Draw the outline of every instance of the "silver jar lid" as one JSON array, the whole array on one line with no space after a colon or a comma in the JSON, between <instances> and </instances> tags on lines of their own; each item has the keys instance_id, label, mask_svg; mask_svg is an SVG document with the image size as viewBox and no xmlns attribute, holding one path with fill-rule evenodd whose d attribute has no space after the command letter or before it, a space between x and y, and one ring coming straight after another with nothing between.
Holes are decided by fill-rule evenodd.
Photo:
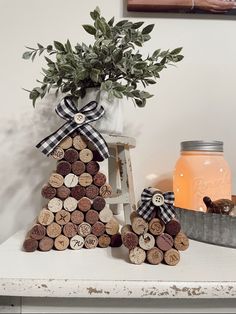
<instances>
[{"instance_id":1,"label":"silver jar lid","mask_svg":"<svg viewBox=\"0 0 236 314\"><path fill-rule=\"evenodd\" d=\"M181 142L181 151L201 151L218 152L223 152L223 142L221 141L209 141L196 140L192 141L185 141Z\"/></svg>"}]
</instances>

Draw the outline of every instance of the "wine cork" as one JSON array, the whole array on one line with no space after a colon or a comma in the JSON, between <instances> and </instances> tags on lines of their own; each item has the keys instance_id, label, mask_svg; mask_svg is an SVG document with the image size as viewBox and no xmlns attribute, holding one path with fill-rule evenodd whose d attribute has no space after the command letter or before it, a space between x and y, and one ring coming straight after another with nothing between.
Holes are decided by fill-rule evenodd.
<instances>
[{"instance_id":1,"label":"wine cork","mask_svg":"<svg viewBox=\"0 0 236 314\"><path fill-rule=\"evenodd\" d=\"M59 199L63 200L67 198L70 194L70 189L66 187L64 185L58 188L57 189L56 194Z\"/></svg>"},{"instance_id":2,"label":"wine cork","mask_svg":"<svg viewBox=\"0 0 236 314\"><path fill-rule=\"evenodd\" d=\"M82 150L86 148L87 146L86 140L83 136L79 135L76 135L73 139L73 144L74 148L76 148L78 150Z\"/></svg>"},{"instance_id":3,"label":"wine cork","mask_svg":"<svg viewBox=\"0 0 236 314\"><path fill-rule=\"evenodd\" d=\"M63 185L64 180L63 176L57 173L52 173L50 177L49 178L48 182L52 187L57 188L58 188Z\"/></svg>"},{"instance_id":4,"label":"wine cork","mask_svg":"<svg viewBox=\"0 0 236 314\"><path fill-rule=\"evenodd\" d=\"M69 245L69 240L66 236L62 235L60 235L55 239L54 244L55 248L60 251L67 249Z\"/></svg>"},{"instance_id":5,"label":"wine cork","mask_svg":"<svg viewBox=\"0 0 236 314\"><path fill-rule=\"evenodd\" d=\"M58 225L63 225L67 224L70 220L70 213L68 211L64 210L61 210L55 214L55 219L56 223L60 224Z\"/></svg>"},{"instance_id":6,"label":"wine cork","mask_svg":"<svg viewBox=\"0 0 236 314\"><path fill-rule=\"evenodd\" d=\"M71 197L68 197L68 198L64 200L64 209L70 212L74 211L77 207L78 202L75 198Z\"/></svg>"},{"instance_id":7,"label":"wine cork","mask_svg":"<svg viewBox=\"0 0 236 314\"><path fill-rule=\"evenodd\" d=\"M71 188L77 186L78 182L79 181L78 176L75 175L71 173L70 173L66 175L64 179L64 183L66 187Z\"/></svg>"},{"instance_id":8,"label":"wine cork","mask_svg":"<svg viewBox=\"0 0 236 314\"><path fill-rule=\"evenodd\" d=\"M86 148L82 150L81 150L79 154L79 158L82 162L87 163L93 160L93 152L90 150Z\"/></svg>"},{"instance_id":9,"label":"wine cork","mask_svg":"<svg viewBox=\"0 0 236 314\"><path fill-rule=\"evenodd\" d=\"M55 197L49 201L48 204L48 208L51 212L55 213L61 210L63 206L63 204L62 200L61 200L58 198Z\"/></svg>"},{"instance_id":10,"label":"wine cork","mask_svg":"<svg viewBox=\"0 0 236 314\"><path fill-rule=\"evenodd\" d=\"M72 163L72 171L75 175L79 176L83 173L85 172L86 168L85 164L81 161L74 161L76 162Z\"/></svg>"},{"instance_id":11,"label":"wine cork","mask_svg":"<svg viewBox=\"0 0 236 314\"><path fill-rule=\"evenodd\" d=\"M132 226L132 228L135 233L139 235L146 233L148 230L148 223L141 217L135 217L131 220Z\"/></svg>"},{"instance_id":12,"label":"wine cork","mask_svg":"<svg viewBox=\"0 0 236 314\"><path fill-rule=\"evenodd\" d=\"M106 206L104 209L99 212L99 218L103 223L107 223L111 220L113 216L113 212L109 209L110 208Z\"/></svg>"},{"instance_id":13,"label":"wine cork","mask_svg":"<svg viewBox=\"0 0 236 314\"><path fill-rule=\"evenodd\" d=\"M97 247L98 243L98 239L95 235L92 234L88 235L85 239L85 241L84 246L88 249L92 249Z\"/></svg>"},{"instance_id":14,"label":"wine cork","mask_svg":"<svg viewBox=\"0 0 236 314\"><path fill-rule=\"evenodd\" d=\"M131 230L133 229L126 227L128 226L124 226L121 230L121 233L122 241L125 247L129 249L129 250L133 249L138 246L139 240L138 236L133 232Z\"/></svg>"},{"instance_id":15,"label":"wine cork","mask_svg":"<svg viewBox=\"0 0 236 314\"><path fill-rule=\"evenodd\" d=\"M68 175L71 171L71 164L69 162L65 161L60 161L59 163L58 161L57 168L57 173L63 176L64 176Z\"/></svg>"},{"instance_id":16,"label":"wine cork","mask_svg":"<svg viewBox=\"0 0 236 314\"><path fill-rule=\"evenodd\" d=\"M106 182L106 177L103 173L99 172L98 173L97 172L93 178L93 182L96 186L100 187L104 185Z\"/></svg>"},{"instance_id":17,"label":"wine cork","mask_svg":"<svg viewBox=\"0 0 236 314\"><path fill-rule=\"evenodd\" d=\"M119 229L119 224L117 220L114 217L105 225L106 229L106 233L110 235L114 235L114 234L118 233Z\"/></svg>"},{"instance_id":18,"label":"wine cork","mask_svg":"<svg viewBox=\"0 0 236 314\"><path fill-rule=\"evenodd\" d=\"M53 239L50 238L46 236L44 238L39 241L39 246L40 250L46 252L46 251L50 251L53 247L54 243Z\"/></svg>"},{"instance_id":19,"label":"wine cork","mask_svg":"<svg viewBox=\"0 0 236 314\"><path fill-rule=\"evenodd\" d=\"M155 239L153 235L149 233L145 233L145 234L139 236L139 246L143 249L147 251L151 249L155 246Z\"/></svg>"},{"instance_id":20,"label":"wine cork","mask_svg":"<svg viewBox=\"0 0 236 314\"><path fill-rule=\"evenodd\" d=\"M78 207L82 212L86 212L90 210L92 205L92 203L90 199L86 197L82 197L78 202Z\"/></svg>"},{"instance_id":21,"label":"wine cork","mask_svg":"<svg viewBox=\"0 0 236 314\"><path fill-rule=\"evenodd\" d=\"M118 247L122 246L122 240L121 235L120 233L116 233L118 234L111 235L111 241L110 246L113 247Z\"/></svg>"},{"instance_id":22,"label":"wine cork","mask_svg":"<svg viewBox=\"0 0 236 314\"><path fill-rule=\"evenodd\" d=\"M72 148L66 150L64 155L64 159L70 163L73 163L78 160L79 156L79 155L78 151Z\"/></svg>"},{"instance_id":23,"label":"wine cork","mask_svg":"<svg viewBox=\"0 0 236 314\"><path fill-rule=\"evenodd\" d=\"M41 194L42 196L47 199L53 199L51 198L55 197L56 193L56 189L49 185L45 185L42 187Z\"/></svg>"},{"instance_id":24,"label":"wine cork","mask_svg":"<svg viewBox=\"0 0 236 314\"><path fill-rule=\"evenodd\" d=\"M41 240L46 234L46 229L43 225L37 224L35 224L32 228L29 233L29 236L33 239L37 240Z\"/></svg>"},{"instance_id":25,"label":"wine cork","mask_svg":"<svg viewBox=\"0 0 236 314\"><path fill-rule=\"evenodd\" d=\"M137 212L136 211L132 211L130 215L130 221L132 222L135 217L142 217L140 216L139 216Z\"/></svg>"},{"instance_id":26,"label":"wine cork","mask_svg":"<svg viewBox=\"0 0 236 314\"><path fill-rule=\"evenodd\" d=\"M104 198L100 196L97 196L97 197L93 199L93 208L98 211L100 212L103 208L104 210L104 208L106 204L106 202Z\"/></svg>"},{"instance_id":27,"label":"wine cork","mask_svg":"<svg viewBox=\"0 0 236 314\"><path fill-rule=\"evenodd\" d=\"M90 234L91 234L91 225L85 222L81 223L78 227L78 234L82 236L82 237L86 237L87 236Z\"/></svg>"},{"instance_id":28,"label":"wine cork","mask_svg":"<svg viewBox=\"0 0 236 314\"><path fill-rule=\"evenodd\" d=\"M175 236L176 235L180 232L181 228L180 222L176 219L173 219L167 223L165 227L165 232L171 235L171 236Z\"/></svg>"},{"instance_id":29,"label":"wine cork","mask_svg":"<svg viewBox=\"0 0 236 314\"><path fill-rule=\"evenodd\" d=\"M174 266L178 264L180 260L180 255L178 251L174 249L171 249L167 251L164 254L164 260L166 263L167 264L171 266Z\"/></svg>"},{"instance_id":30,"label":"wine cork","mask_svg":"<svg viewBox=\"0 0 236 314\"><path fill-rule=\"evenodd\" d=\"M23 244L23 247L24 251L29 252L33 252L37 250L38 246L38 241L34 239L29 239L31 238L27 239L26 239Z\"/></svg>"},{"instance_id":31,"label":"wine cork","mask_svg":"<svg viewBox=\"0 0 236 314\"><path fill-rule=\"evenodd\" d=\"M71 213L70 218L72 223L79 225L80 224L84 221L84 215L81 211L77 210L75 210L75 211Z\"/></svg>"},{"instance_id":32,"label":"wine cork","mask_svg":"<svg viewBox=\"0 0 236 314\"><path fill-rule=\"evenodd\" d=\"M98 161L99 162L105 160L103 158L97 150L94 150L93 153L93 159L94 161Z\"/></svg>"},{"instance_id":33,"label":"wine cork","mask_svg":"<svg viewBox=\"0 0 236 314\"><path fill-rule=\"evenodd\" d=\"M96 186L92 184L86 188L86 196L92 200L98 196L99 194L99 188Z\"/></svg>"},{"instance_id":34,"label":"wine cork","mask_svg":"<svg viewBox=\"0 0 236 314\"><path fill-rule=\"evenodd\" d=\"M57 223L54 222L52 223L48 226L47 227L47 235L51 238L55 238L60 235L62 230L61 226Z\"/></svg>"},{"instance_id":35,"label":"wine cork","mask_svg":"<svg viewBox=\"0 0 236 314\"><path fill-rule=\"evenodd\" d=\"M68 223L64 225L63 229L63 233L66 237L70 238L74 237L77 233L77 226L71 222L68 222Z\"/></svg>"},{"instance_id":36,"label":"wine cork","mask_svg":"<svg viewBox=\"0 0 236 314\"><path fill-rule=\"evenodd\" d=\"M112 193L112 187L108 184L104 184L104 185L100 187L100 196L104 197L105 198L111 197Z\"/></svg>"},{"instance_id":37,"label":"wine cork","mask_svg":"<svg viewBox=\"0 0 236 314\"><path fill-rule=\"evenodd\" d=\"M92 225L92 234L93 234L98 237L104 234L106 230L105 225L101 222L98 221L96 222Z\"/></svg>"},{"instance_id":38,"label":"wine cork","mask_svg":"<svg viewBox=\"0 0 236 314\"><path fill-rule=\"evenodd\" d=\"M79 185L77 185L71 189L71 196L75 198L76 200L80 200L81 198L85 196L86 192L85 188Z\"/></svg>"},{"instance_id":39,"label":"wine cork","mask_svg":"<svg viewBox=\"0 0 236 314\"><path fill-rule=\"evenodd\" d=\"M76 235L70 239L70 245L71 249L76 250L77 250L81 249L84 245L84 239L83 237L79 235Z\"/></svg>"},{"instance_id":40,"label":"wine cork","mask_svg":"<svg viewBox=\"0 0 236 314\"><path fill-rule=\"evenodd\" d=\"M173 242L174 242L172 237L168 234L166 233L164 233L160 235L156 238L156 243L157 247L163 251L167 251L171 249L173 246Z\"/></svg>"},{"instance_id":41,"label":"wine cork","mask_svg":"<svg viewBox=\"0 0 236 314\"><path fill-rule=\"evenodd\" d=\"M80 175L79 178L79 184L84 187L86 187L92 184L93 180L93 179L91 175L87 173L84 173Z\"/></svg>"},{"instance_id":42,"label":"wine cork","mask_svg":"<svg viewBox=\"0 0 236 314\"><path fill-rule=\"evenodd\" d=\"M148 251L147 252L147 260L150 264L155 265L157 265L161 263L163 259L164 256L162 251L159 249L155 247L154 247Z\"/></svg>"},{"instance_id":43,"label":"wine cork","mask_svg":"<svg viewBox=\"0 0 236 314\"><path fill-rule=\"evenodd\" d=\"M59 143L59 147L60 147L65 150L71 148L72 146L73 140L72 142L72 137L68 136L65 138Z\"/></svg>"},{"instance_id":44,"label":"wine cork","mask_svg":"<svg viewBox=\"0 0 236 314\"><path fill-rule=\"evenodd\" d=\"M131 250L130 250L129 254L129 258L131 262L132 263L138 265L142 264L145 260L146 258L146 252L141 248L137 247L135 248Z\"/></svg>"},{"instance_id":45,"label":"wine cork","mask_svg":"<svg viewBox=\"0 0 236 314\"><path fill-rule=\"evenodd\" d=\"M51 155L54 159L59 160L63 159L64 157L64 151L61 147L57 146L52 152Z\"/></svg>"},{"instance_id":46,"label":"wine cork","mask_svg":"<svg viewBox=\"0 0 236 314\"><path fill-rule=\"evenodd\" d=\"M38 223L44 226L46 226L52 223L54 219L54 214L49 210L44 208L44 209L41 210L38 216Z\"/></svg>"},{"instance_id":47,"label":"wine cork","mask_svg":"<svg viewBox=\"0 0 236 314\"><path fill-rule=\"evenodd\" d=\"M109 246L111 242L111 239L108 235L104 234L102 234L98 239L98 243L99 247L104 248L110 247Z\"/></svg>"},{"instance_id":48,"label":"wine cork","mask_svg":"<svg viewBox=\"0 0 236 314\"><path fill-rule=\"evenodd\" d=\"M87 143L87 148L93 151L96 151L97 148L95 146L93 142L89 141Z\"/></svg>"},{"instance_id":49,"label":"wine cork","mask_svg":"<svg viewBox=\"0 0 236 314\"><path fill-rule=\"evenodd\" d=\"M182 232L179 232L176 236L174 240L174 246L177 250L182 251L186 251L184 250L188 249L189 245L189 240L187 236Z\"/></svg>"},{"instance_id":50,"label":"wine cork","mask_svg":"<svg viewBox=\"0 0 236 314\"><path fill-rule=\"evenodd\" d=\"M157 218L153 218L149 223L148 228L151 234L155 235L155 236L159 235L163 233L165 229L165 225L164 224L161 220Z\"/></svg>"},{"instance_id":51,"label":"wine cork","mask_svg":"<svg viewBox=\"0 0 236 314\"><path fill-rule=\"evenodd\" d=\"M96 223L97 221L98 223L99 217L98 212L94 210L90 210L86 213L85 217L85 221L90 224L92 225Z\"/></svg>"},{"instance_id":52,"label":"wine cork","mask_svg":"<svg viewBox=\"0 0 236 314\"><path fill-rule=\"evenodd\" d=\"M86 172L92 175L93 176L97 173L99 172L100 168L100 166L98 162L94 161L89 161L91 162L87 163L86 168Z\"/></svg>"}]
</instances>

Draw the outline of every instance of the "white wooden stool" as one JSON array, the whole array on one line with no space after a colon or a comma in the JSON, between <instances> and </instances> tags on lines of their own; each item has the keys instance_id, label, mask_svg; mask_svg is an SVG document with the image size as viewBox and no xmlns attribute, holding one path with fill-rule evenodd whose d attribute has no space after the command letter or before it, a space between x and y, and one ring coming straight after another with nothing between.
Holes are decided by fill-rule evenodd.
<instances>
[{"instance_id":1,"label":"white wooden stool","mask_svg":"<svg viewBox=\"0 0 236 314\"><path fill-rule=\"evenodd\" d=\"M110 156L108 160L108 181L112 188L113 192L111 198L107 199L107 203L110 204L110 207L114 214L119 214L118 207L119 204L123 205L125 223L130 223L130 217L131 211L136 210L136 206L134 190L132 170L131 162L130 153L129 149L136 147L136 142L134 138L114 135L110 135L102 134L109 148Z\"/></svg>"}]
</instances>

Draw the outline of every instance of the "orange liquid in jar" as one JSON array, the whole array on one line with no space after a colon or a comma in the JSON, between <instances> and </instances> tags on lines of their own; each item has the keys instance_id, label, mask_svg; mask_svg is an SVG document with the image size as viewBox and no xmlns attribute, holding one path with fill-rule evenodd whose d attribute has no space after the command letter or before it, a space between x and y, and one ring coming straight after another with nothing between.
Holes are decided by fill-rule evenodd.
<instances>
[{"instance_id":1,"label":"orange liquid in jar","mask_svg":"<svg viewBox=\"0 0 236 314\"><path fill-rule=\"evenodd\" d=\"M175 195L175 206L198 211L206 211L206 207L203 201L203 196L208 196L213 200L221 199L222 198L231 199L231 172L227 162L224 158L223 152L195 151L182 151L181 155L176 164L173 176L173 188Z\"/></svg>"}]
</instances>

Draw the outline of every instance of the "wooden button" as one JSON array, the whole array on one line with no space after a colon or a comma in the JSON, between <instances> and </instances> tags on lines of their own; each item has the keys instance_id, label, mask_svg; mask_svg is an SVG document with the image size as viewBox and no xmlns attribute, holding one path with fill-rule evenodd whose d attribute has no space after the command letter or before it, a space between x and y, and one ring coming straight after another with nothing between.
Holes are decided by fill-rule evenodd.
<instances>
[{"instance_id":1,"label":"wooden button","mask_svg":"<svg viewBox=\"0 0 236 314\"><path fill-rule=\"evenodd\" d=\"M98 221L94 223L92 227L92 234L93 234L98 237L104 234L106 230L105 225L101 222Z\"/></svg>"},{"instance_id":2,"label":"wooden button","mask_svg":"<svg viewBox=\"0 0 236 314\"><path fill-rule=\"evenodd\" d=\"M64 176L68 175L71 171L71 164L69 162L65 161L60 161L59 163L58 161L57 167L57 171L56 169L57 173L58 173L63 176Z\"/></svg>"},{"instance_id":3,"label":"wooden button","mask_svg":"<svg viewBox=\"0 0 236 314\"><path fill-rule=\"evenodd\" d=\"M39 241L39 246L40 250L46 252L46 251L50 251L53 247L54 243L53 239L46 236L47 237L45 237Z\"/></svg>"},{"instance_id":4,"label":"wooden button","mask_svg":"<svg viewBox=\"0 0 236 314\"><path fill-rule=\"evenodd\" d=\"M41 191L41 194L44 198L49 199L53 199L51 198L55 197L56 193L56 189L49 185L44 185Z\"/></svg>"},{"instance_id":5,"label":"wooden button","mask_svg":"<svg viewBox=\"0 0 236 314\"><path fill-rule=\"evenodd\" d=\"M70 173L66 175L64 179L64 182L65 186L69 188L77 186L78 182L79 181L77 176L71 173Z\"/></svg>"},{"instance_id":6,"label":"wooden button","mask_svg":"<svg viewBox=\"0 0 236 314\"><path fill-rule=\"evenodd\" d=\"M132 224L132 228L135 233L139 235L146 233L148 230L148 223L141 217L135 217L131 220Z\"/></svg>"},{"instance_id":7,"label":"wooden button","mask_svg":"<svg viewBox=\"0 0 236 314\"><path fill-rule=\"evenodd\" d=\"M169 234L165 233L164 233L160 235L156 238L156 243L157 247L163 251L167 251L171 249L173 246L173 239Z\"/></svg>"},{"instance_id":8,"label":"wooden button","mask_svg":"<svg viewBox=\"0 0 236 314\"><path fill-rule=\"evenodd\" d=\"M52 223L48 226L47 227L47 235L52 238L55 238L61 234L62 229L60 225L54 222Z\"/></svg>"},{"instance_id":9,"label":"wooden button","mask_svg":"<svg viewBox=\"0 0 236 314\"><path fill-rule=\"evenodd\" d=\"M173 219L167 223L165 227L165 232L173 236L177 235L180 232L181 228L180 222L176 219Z\"/></svg>"},{"instance_id":10,"label":"wooden button","mask_svg":"<svg viewBox=\"0 0 236 314\"><path fill-rule=\"evenodd\" d=\"M85 221L90 224L92 225L96 223L99 219L99 216L97 211L93 210L89 210L86 214L85 217Z\"/></svg>"},{"instance_id":11,"label":"wooden button","mask_svg":"<svg viewBox=\"0 0 236 314\"><path fill-rule=\"evenodd\" d=\"M93 179L93 183L97 186L100 187L104 185L106 182L106 177L103 173L99 172L96 174L95 175Z\"/></svg>"},{"instance_id":12,"label":"wooden button","mask_svg":"<svg viewBox=\"0 0 236 314\"><path fill-rule=\"evenodd\" d=\"M89 161L91 162L87 163L86 168L87 173L91 174L93 176L100 170L100 166L98 162L94 161Z\"/></svg>"},{"instance_id":13,"label":"wooden button","mask_svg":"<svg viewBox=\"0 0 236 314\"><path fill-rule=\"evenodd\" d=\"M55 248L60 251L67 249L69 245L69 240L66 236L62 235L60 235L55 239L54 244Z\"/></svg>"},{"instance_id":14,"label":"wooden button","mask_svg":"<svg viewBox=\"0 0 236 314\"><path fill-rule=\"evenodd\" d=\"M153 248L147 252L147 260L150 264L157 265L161 263L163 259L163 252L159 249L155 247Z\"/></svg>"},{"instance_id":15,"label":"wooden button","mask_svg":"<svg viewBox=\"0 0 236 314\"><path fill-rule=\"evenodd\" d=\"M38 222L42 225L46 226L52 223L54 219L54 215L50 210L46 209L42 209L39 214L38 218Z\"/></svg>"},{"instance_id":16,"label":"wooden button","mask_svg":"<svg viewBox=\"0 0 236 314\"><path fill-rule=\"evenodd\" d=\"M48 204L48 208L51 212L55 213L61 210L63 206L63 202L58 198L55 197L49 201Z\"/></svg>"},{"instance_id":17,"label":"wooden button","mask_svg":"<svg viewBox=\"0 0 236 314\"><path fill-rule=\"evenodd\" d=\"M69 212L65 210L60 210L62 211L57 212L55 216L55 220L59 225L63 225L67 224L70 220L70 214Z\"/></svg>"},{"instance_id":18,"label":"wooden button","mask_svg":"<svg viewBox=\"0 0 236 314\"><path fill-rule=\"evenodd\" d=\"M70 245L71 249L75 250L79 250L79 249L83 248L84 244L84 238L79 235L75 235L75 236L71 238L70 243Z\"/></svg>"},{"instance_id":19,"label":"wooden button","mask_svg":"<svg viewBox=\"0 0 236 314\"><path fill-rule=\"evenodd\" d=\"M23 244L23 247L24 251L29 252L33 252L37 250L38 246L38 241L34 239L29 239L31 238L27 239L26 239Z\"/></svg>"},{"instance_id":20,"label":"wooden button","mask_svg":"<svg viewBox=\"0 0 236 314\"><path fill-rule=\"evenodd\" d=\"M74 237L77 233L77 226L71 222L67 223L66 225L64 225L63 229L63 233L66 237L70 238Z\"/></svg>"},{"instance_id":21,"label":"wooden button","mask_svg":"<svg viewBox=\"0 0 236 314\"><path fill-rule=\"evenodd\" d=\"M92 184L86 188L86 195L89 199L93 200L92 199L96 198L99 194L99 188L96 186Z\"/></svg>"},{"instance_id":22,"label":"wooden button","mask_svg":"<svg viewBox=\"0 0 236 314\"><path fill-rule=\"evenodd\" d=\"M100 196L104 197L105 198L111 197L112 193L112 187L108 184L104 184L100 189Z\"/></svg>"},{"instance_id":23,"label":"wooden button","mask_svg":"<svg viewBox=\"0 0 236 314\"><path fill-rule=\"evenodd\" d=\"M113 212L109 209L110 208L106 206L104 209L99 212L99 218L103 223L107 223L111 220L113 216Z\"/></svg>"},{"instance_id":24,"label":"wooden button","mask_svg":"<svg viewBox=\"0 0 236 314\"><path fill-rule=\"evenodd\" d=\"M71 222L78 225L82 223L84 220L84 215L81 211L77 210L75 210L75 211L71 213Z\"/></svg>"},{"instance_id":25,"label":"wooden button","mask_svg":"<svg viewBox=\"0 0 236 314\"><path fill-rule=\"evenodd\" d=\"M157 218L153 218L149 223L148 228L151 234L155 235L159 235L163 233L165 229L165 225L164 224L161 220Z\"/></svg>"},{"instance_id":26,"label":"wooden button","mask_svg":"<svg viewBox=\"0 0 236 314\"><path fill-rule=\"evenodd\" d=\"M82 150L81 150L79 154L79 158L82 162L87 163L93 160L93 152L90 150L86 148Z\"/></svg>"},{"instance_id":27,"label":"wooden button","mask_svg":"<svg viewBox=\"0 0 236 314\"><path fill-rule=\"evenodd\" d=\"M65 152L64 159L70 163L73 163L78 160L79 156L79 155L78 151L72 148L68 149Z\"/></svg>"},{"instance_id":28,"label":"wooden button","mask_svg":"<svg viewBox=\"0 0 236 314\"><path fill-rule=\"evenodd\" d=\"M63 184L64 180L63 176L57 173L53 173L50 177L48 183L49 181L49 183L52 187L57 188L61 187Z\"/></svg>"},{"instance_id":29,"label":"wooden button","mask_svg":"<svg viewBox=\"0 0 236 314\"><path fill-rule=\"evenodd\" d=\"M91 175L87 173L84 173L80 175L79 178L79 184L84 187L86 187L92 184L93 179Z\"/></svg>"},{"instance_id":30,"label":"wooden button","mask_svg":"<svg viewBox=\"0 0 236 314\"><path fill-rule=\"evenodd\" d=\"M46 234L46 228L43 226L39 224L37 224L33 226L29 233L30 237L33 239L37 240L41 240Z\"/></svg>"},{"instance_id":31,"label":"wooden button","mask_svg":"<svg viewBox=\"0 0 236 314\"><path fill-rule=\"evenodd\" d=\"M143 263L145 261L146 257L146 252L141 248L137 247L135 248L131 250L130 250L129 254L129 258L131 262L131 263L139 265Z\"/></svg>"},{"instance_id":32,"label":"wooden button","mask_svg":"<svg viewBox=\"0 0 236 314\"><path fill-rule=\"evenodd\" d=\"M57 197L62 200L66 199L70 194L70 189L64 186L64 185L60 187L59 187L56 192Z\"/></svg>"},{"instance_id":33,"label":"wooden button","mask_svg":"<svg viewBox=\"0 0 236 314\"><path fill-rule=\"evenodd\" d=\"M118 234L111 235L111 241L110 246L113 247L118 247L122 246L122 240L121 235L120 233L116 233Z\"/></svg>"},{"instance_id":34,"label":"wooden button","mask_svg":"<svg viewBox=\"0 0 236 314\"><path fill-rule=\"evenodd\" d=\"M181 232L177 234L174 240L174 245L177 250L182 251L186 251L184 250L188 249L189 245L189 240L187 236L182 232Z\"/></svg>"},{"instance_id":35,"label":"wooden button","mask_svg":"<svg viewBox=\"0 0 236 314\"><path fill-rule=\"evenodd\" d=\"M105 207L106 203L105 199L100 196L96 196L98 197L94 198L93 203L93 208L98 211L100 212Z\"/></svg>"},{"instance_id":36,"label":"wooden button","mask_svg":"<svg viewBox=\"0 0 236 314\"><path fill-rule=\"evenodd\" d=\"M171 249L167 251L164 254L164 260L166 263L167 264L171 266L174 266L178 264L180 260L180 255L178 251L174 249Z\"/></svg>"},{"instance_id":37,"label":"wooden button","mask_svg":"<svg viewBox=\"0 0 236 314\"><path fill-rule=\"evenodd\" d=\"M117 234L119 231L119 224L117 220L113 217L106 225L106 230L107 234L112 235Z\"/></svg>"},{"instance_id":38,"label":"wooden button","mask_svg":"<svg viewBox=\"0 0 236 314\"><path fill-rule=\"evenodd\" d=\"M152 202L154 205L159 207L160 206L164 204L165 200L163 195L161 194L163 193L157 193L159 192L155 193L152 197Z\"/></svg>"},{"instance_id":39,"label":"wooden button","mask_svg":"<svg viewBox=\"0 0 236 314\"><path fill-rule=\"evenodd\" d=\"M84 246L88 249L92 249L97 247L98 243L98 239L95 235L92 234L88 235L85 239L85 241Z\"/></svg>"},{"instance_id":40,"label":"wooden button","mask_svg":"<svg viewBox=\"0 0 236 314\"><path fill-rule=\"evenodd\" d=\"M68 197L68 198L64 200L64 209L70 212L74 211L77 207L78 202L75 198L71 197Z\"/></svg>"},{"instance_id":41,"label":"wooden button","mask_svg":"<svg viewBox=\"0 0 236 314\"><path fill-rule=\"evenodd\" d=\"M64 158L64 151L61 147L57 146L53 151L51 154L52 157L57 160L60 160Z\"/></svg>"},{"instance_id":42,"label":"wooden button","mask_svg":"<svg viewBox=\"0 0 236 314\"><path fill-rule=\"evenodd\" d=\"M79 185L76 186L71 189L71 196L75 198L76 200L80 200L81 198L85 196L86 192L85 188Z\"/></svg>"},{"instance_id":43,"label":"wooden button","mask_svg":"<svg viewBox=\"0 0 236 314\"><path fill-rule=\"evenodd\" d=\"M144 233L146 234L140 235L139 240L139 246L143 249L148 251L148 250L152 249L155 245L155 240L154 236L149 233Z\"/></svg>"},{"instance_id":44,"label":"wooden button","mask_svg":"<svg viewBox=\"0 0 236 314\"><path fill-rule=\"evenodd\" d=\"M86 148L87 147L87 143L86 139L83 136L77 135L73 138L73 146L78 150L82 150Z\"/></svg>"},{"instance_id":45,"label":"wooden button","mask_svg":"<svg viewBox=\"0 0 236 314\"><path fill-rule=\"evenodd\" d=\"M79 176L83 173L85 172L86 168L85 164L81 161L75 161L72 165L72 171L75 175Z\"/></svg>"},{"instance_id":46,"label":"wooden button","mask_svg":"<svg viewBox=\"0 0 236 314\"><path fill-rule=\"evenodd\" d=\"M90 233L91 235L91 225L87 223L84 222L82 223L78 226L78 234L82 236L83 237L85 237L89 235Z\"/></svg>"},{"instance_id":47,"label":"wooden button","mask_svg":"<svg viewBox=\"0 0 236 314\"><path fill-rule=\"evenodd\" d=\"M78 125L79 123L79 125L84 123L86 119L85 115L81 113L76 113L74 116L74 120Z\"/></svg>"},{"instance_id":48,"label":"wooden button","mask_svg":"<svg viewBox=\"0 0 236 314\"><path fill-rule=\"evenodd\" d=\"M63 149L67 149L71 147L72 147L72 142L73 142L71 137L69 136L66 137L66 138L62 140L59 144L59 148L60 147Z\"/></svg>"},{"instance_id":49,"label":"wooden button","mask_svg":"<svg viewBox=\"0 0 236 314\"><path fill-rule=\"evenodd\" d=\"M98 243L99 247L104 248L110 247L109 246L111 242L111 239L108 235L104 234L102 235L98 238Z\"/></svg>"},{"instance_id":50,"label":"wooden button","mask_svg":"<svg viewBox=\"0 0 236 314\"><path fill-rule=\"evenodd\" d=\"M82 197L78 202L78 207L82 212L86 212L90 210L92 205L92 203L90 199L86 197Z\"/></svg>"}]
</instances>

